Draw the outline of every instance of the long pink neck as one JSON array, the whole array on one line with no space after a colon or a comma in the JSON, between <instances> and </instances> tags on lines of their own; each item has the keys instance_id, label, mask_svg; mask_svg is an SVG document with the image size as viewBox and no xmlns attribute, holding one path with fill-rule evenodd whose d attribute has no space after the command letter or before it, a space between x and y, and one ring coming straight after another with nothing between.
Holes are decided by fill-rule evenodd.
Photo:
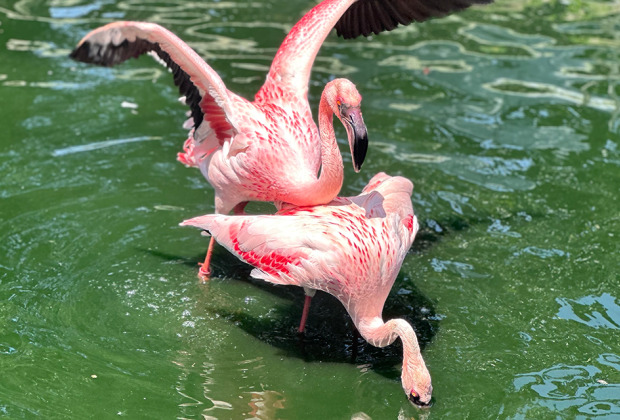
<instances>
[{"instance_id":1,"label":"long pink neck","mask_svg":"<svg viewBox=\"0 0 620 420\"><path fill-rule=\"evenodd\" d=\"M362 336L371 344L377 347L384 347L394 342L397 337L400 337L403 343L404 357L404 361L410 360L415 356L420 354L420 350L415 332L409 323L402 319L393 319L385 322L379 317L369 317L367 318L361 318L356 324Z\"/></svg>"},{"instance_id":2,"label":"long pink neck","mask_svg":"<svg viewBox=\"0 0 620 420\"><path fill-rule=\"evenodd\" d=\"M421 355L420 349L417 338L413 329L409 323L402 319L394 319L384 322L381 317L368 317L357 319L353 319L361 335L371 344L377 347L384 347L394 342L399 336L403 344L403 376L414 375L420 372L428 373L426 366Z\"/></svg>"},{"instance_id":3,"label":"long pink neck","mask_svg":"<svg viewBox=\"0 0 620 420\"><path fill-rule=\"evenodd\" d=\"M321 155L321 168L319 177L312 190L307 192L307 197L313 197L312 201L314 205L323 204L327 204L337 196L343 184L344 172L342 157L337 143L333 125L333 111L330 106L326 97L334 87L330 84L323 92L319 106L319 124Z\"/></svg>"},{"instance_id":4,"label":"long pink neck","mask_svg":"<svg viewBox=\"0 0 620 420\"><path fill-rule=\"evenodd\" d=\"M264 85L257 95L257 99L263 96L263 91L270 91L273 85L277 86L283 80L300 94L306 96L312 66L321 46L333 27L344 13L355 0L324 0L307 13L291 30L281 45L275 57Z\"/></svg>"}]
</instances>

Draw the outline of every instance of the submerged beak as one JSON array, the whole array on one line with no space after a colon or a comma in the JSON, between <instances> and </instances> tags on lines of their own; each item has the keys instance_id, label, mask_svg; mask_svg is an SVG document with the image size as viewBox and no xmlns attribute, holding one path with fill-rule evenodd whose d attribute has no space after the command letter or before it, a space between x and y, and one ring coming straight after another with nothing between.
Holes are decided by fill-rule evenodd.
<instances>
[{"instance_id":1,"label":"submerged beak","mask_svg":"<svg viewBox=\"0 0 620 420\"><path fill-rule=\"evenodd\" d=\"M415 391L411 391L411 392L408 396L409 401L416 406L420 408L429 408L431 405L431 403L430 398L428 402L423 402L420 398L420 397Z\"/></svg>"},{"instance_id":2,"label":"submerged beak","mask_svg":"<svg viewBox=\"0 0 620 420\"><path fill-rule=\"evenodd\" d=\"M341 109L341 119L346 129L351 150L353 166L356 172L359 172L366 156L368 145L368 141L367 130L363 120L361 111L359 107L347 107L343 106Z\"/></svg>"}]
</instances>

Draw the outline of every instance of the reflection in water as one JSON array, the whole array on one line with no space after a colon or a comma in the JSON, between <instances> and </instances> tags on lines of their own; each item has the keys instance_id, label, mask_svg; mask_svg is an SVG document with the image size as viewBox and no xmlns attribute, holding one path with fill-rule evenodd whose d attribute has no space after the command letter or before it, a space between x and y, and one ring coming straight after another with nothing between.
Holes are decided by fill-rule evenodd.
<instances>
[{"instance_id":1,"label":"reflection in water","mask_svg":"<svg viewBox=\"0 0 620 420\"><path fill-rule=\"evenodd\" d=\"M400 111L409 112L417 110L421 108L422 106L421 104L403 103L390 103L389 106L392 109L398 110Z\"/></svg>"},{"instance_id":2,"label":"reflection in water","mask_svg":"<svg viewBox=\"0 0 620 420\"><path fill-rule=\"evenodd\" d=\"M155 67L150 68L134 69L114 69L110 70L115 73L115 77L122 80L132 81L149 80L153 82L156 82L158 78L164 75L164 71Z\"/></svg>"},{"instance_id":3,"label":"reflection in water","mask_svg":"<svg viewBox=\"0 0 620 420\"><path fill-rule=\"evenodd\" d=\"M578 79L597 80L616 80L620 78L620 74L613 72L612 65L604 64L594 64L590 62L585 62L578 66L562 66L559 71L558 75L562 77Z\"/></svg>"},{"instance_id":4,"label":"reflection in water","mask_svg":"<svg viewBox=\"0 0 620 420\"><path fill-rule=\"evenodd\" d=\"M101 9L101 4L90 4L88 5L71 6L61 7L50 7L49 10L50 16L53 18L73 18L82 17L88 14L93 11Z\"/></svg>"},{"instance_id":5,"label":"reflection in water","mask_svg":"<svg viewBox=\"0 0 620 420\"><path fill-rule=\"evenodd\" d=\"M532 190L537 185L518 173L525 172L532 167L533 163L531 159L505 159L497 157L464 156L454 155L450 156L409 153L400 150L393 145L376 142L370 143L375 149L391 155L397 160L417 164L437 164L439 169L449 174L456 176L461 179L494 191Z\"/></svg>"},{"instance_id":6,"label":"reflection in water","mask_svg":"<svg viewBox=\"0 0 620 420\"><path fill-rule=\"evenodd\" d=\"M6 48L11 51L31 51L42 57L66 57L72 51L68 49L60 49L50 42L10 39L6 44Z\"/></svg>"},{"instance_id":7,"label":"reflection in water","mask_svg":"<svg viewBox=\"0 0 620 420\"><path fill-rule=\"evenodd\" d=\"M523 126L523 120L525 116L522 109L515 112L508 114L502 124L498 124L494 121L487 124L483 123L481 114L470 114L460 119L452 118L448 120L447 124L454 129L480 139L480 146L486 149L499 149L503 148L515 150L552 150L555 155L562 158L566 157L572 152L580 152L590 150L586 135L577 133L574 128L563 126ZM541 110L539 114L543 116L549 113Z\"/></svg>"},{"instance_id":8,"label":"reflection in water","mask_svg":"<svg viewBox=\"0 0 620 420\"><path fill-rule=\"evenodd\" d=\"M578 299L557 298L556 300L561 306L557 314L559 318L578 322L589 326L596 329L603 328L620 330L620 306L615 297L606 292L599 296L588 296Z\"/></svg>"},{"instance_id":9,"label":"reflection in water","mask_svg":"<svg viewBox=\"0 0 620 420\"><path fill-rule=\"evenodd\" d=\"M557 249L545 249L534 246L529 246L519 251L516 251L513 255L517 256L525 254L533 255L538 257L542 259L548 259L548 258L569 256L569 254L561 250Z\"/></svg>"},{"instance_id":10,"label":"reflection in water","mask_svg":"<svg viewBox=\"0 0 620 420\"><path fill-rule=\"evenodd\" d=\"M509 29L500 27L493 25L483 25L472 23L466 27L459 28L459 34L475 42L471 47L470 53L507 58L514 60L538 58L542 55L535 47L542 47L551 41L540 36L519 34Z\"/></svg>"},{"instance_id":11,"label":"reflection in water","mask_svg":"<svg viewBox=\"0 0 620 420\"><path fill-rule=\"evenodd\" d=\"M494 45L503 45L516 46L522 48L526 47L537 48L541 48L556 44L553 38L539 34L529 34L521 33L509 28L495 25L471 23L466 26L459 28L459 34L463 35L481 44Z\"/></svg>"},{"instance_id":12,"label":"reflection in water","mask_svg":"<svg viewBox=\"0 0 620 420\"><path fill-rule=\"evenodd\" d=\"M414 56L402 55L394 55L378 63L381 66L398 66L407 70L415 70L436 71L445 73L472 72L473 67L469 65L463 60L421 60Z\"/></svg>"},{"instance_id":13,"label":"reflection in water","mask_svg":"<svg viewBox=\"0 0 620 420\"><path fill-rule=\"evenodd\" d=\"M457 273L460 277L465 278L484 278L489 276L484 274L476 273L474 270L474 266L470 264L453 261L444 261L433 258L431 262L432 268L437 272L441 272L446 270L451 271Z\"/></svg>"},{"instance_id":14,"label":"reflection in water","mask_svg":"<svg viewBox=\"0 0 620 420\"><path fill-rule=\"evenodd\" d=\"M556 85L503 78L499 78L493 82L485 83L483 87L491 91L511 95L532 98L554 98L569 102L578 105L587 106L596 109L609 112L617 110L617 104L612 100L599 97L591 96L578 92L555 86Z\"/></svg>"},{"instance_id":15,"label":"reflection in water","mask_svg":"<svg viewBox=\"0 0 620 420\"><path fill-rule=\"evenodd\" d=\"M158 23L163 26L172 25L196 25L211 21L211 16L207 14L196 14L195 12L187 11L181 11L177 12L169 12L153 13L146 21ZM116 18L120 20L125 16L123 12L122 15Z\"/></svg>"},{"instance_id":16,"label":"reflection in water","mask_svg":"<svg viewBox=\"0 0 620 420\"><path fill-rule=\"evenodd\" d=\"M251 409L249 415L253 417L247 417L248 420L275 420L279 418L277 411L285 408L284 404L286 400L282 393L274 391L264 391L260 392L254 392L250 393L251 397L251 400L248 404Z\"/></svg>"},{"instance_id":17,"label":"reflection in water","mask_svg":"<svg viewBox=\"0 0 620 420\"><path fill-rule=\"evenodd\" d=\"M535 405L545 408L551 412L562 412L575 418L585 419L590 417L581 417L576 414L581 413L598 418L613 419L607 415L620 414L620 384L609 383L601 378L614 374L613 370L606 369L605 365L615 368L615 374L620 373L620 366L608 363L609 359L616 362L620 360L619 356L612 354L606 354L599 357L600 368L594 365L574 366L560 364L541 371L518 375L514 380L514 386L517 392L521 393L528 388L540 397L534 401ZM518 413L508 419L534 418L542 413L533 404L521 408Z\"/></svg>"},{"instance_id":18,"label":"reflection in water","mask_svg":"<svg viewBox=\"0 0 620 420\"><path fill-rule=\"evenodd\" d=\"M3 82L2 86L13 87L24 87L28 85L29 84L25 81L21 80L10 80L12 81L7 81Z\"/></svg>"}]
</instances>

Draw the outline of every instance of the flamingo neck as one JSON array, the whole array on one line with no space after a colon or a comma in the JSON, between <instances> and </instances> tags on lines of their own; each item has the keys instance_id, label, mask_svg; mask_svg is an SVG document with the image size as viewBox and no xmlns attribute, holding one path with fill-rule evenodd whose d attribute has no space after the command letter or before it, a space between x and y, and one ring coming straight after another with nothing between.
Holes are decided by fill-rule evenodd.
<instances>
[{"instance_id":1,"label":"flamingo neck","mask_svg":"<svg viewBox=\"0 0 620 420\"><path fill-rule=\"evenodd\" d=\"M414 330L408 322L402 319L394 319L384 322L381 317L364 317L357 320L356 324L362 336L371 344L377 347L384 347L394 342L396 338L400 337L403 343L405 357L410 358L414 355L420 353L420 349L418 343Z\"/></svg>"},{"instance_id":2,"label":"flamingo neck","mask_svg":"<svg viewBox=\"0 0 620 420\"><path fill-rule=\"evenodd\" d=\"M377 347L384 347L394 342L397 337L400 337L403 345L403 368L402 373L403 383L409 382L412 377L416 377L429 375L424 361L422 357L417 338L411 325L406 321L402 319L394 319L384 322L381 317L365 317L354 321L361 335L371 344ZM411 390L404 390L407 393Z\"/></svg>"},{"instance_id":3,"label":"flamingo neck","mask_svg":"<svg viewBox=\"0 0 620 420\"><path fill-rule=\"evenodd\" d=\"M324 0L308 12L290 31L281 45L277 52L264 85L256 96L256 100L264 100L273 95L274 86L281 86L280 82L284 80L295 89L297 93L305 97L307 93L310 74L312 66L322 44L342 15L356 0Z\"/></svg>"},{"instance_id":4,"label":"flamingo neck","mask_svg":"<svg viewBox=\"0 0 620 420\"><path fill-rule=\"evenodd\" d=\"M330 106L326 97L329 93L329 89L324 89L319 106L319 125L321 156L321 165L320 174L311 192L308 196L313 196L314 205L321 204L326 204L333 200L340 191L343 183L344 174L344 170L341 153L337 143L333 125L333 111Z\"/></svg>"}]
</instances>

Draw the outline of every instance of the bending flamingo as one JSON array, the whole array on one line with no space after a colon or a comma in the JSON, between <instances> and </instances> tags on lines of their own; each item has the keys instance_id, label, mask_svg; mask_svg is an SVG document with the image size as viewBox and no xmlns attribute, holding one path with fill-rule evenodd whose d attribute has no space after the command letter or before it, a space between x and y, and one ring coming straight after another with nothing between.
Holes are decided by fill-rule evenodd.
<instances>
[{"instance_id":1,"label":"bending flamingo","mask_svg":"<svg viewBox=\"0 0 620 420\"><path fill-rule=\"evenodd\" d=\"M409 399L419 405L429 405L432 389L430 376L423 360L414 330L404 319L395 319L384 322L381 316L385 301L418 230L418 222L414 214L410 197L414 187L409 180L380 173L373 178L358 197L337 198L327 205L312 207L289 207L281 210L275 215L258 216L240 215L207 215L184 221L182 225L195 226L206 230L221 244L242 260L254 266L251 276L277 284L296 285L308 290L322 290L335 296L342 302L362 336L371 344L380 347L389 346L398 336L403 341L403 355L402 385Z\"/></svg>"},{"instance_id":2,"label":"bending flamingo","mask_svg":"<svg viewBox=\"0 0 620 420\"><path fill-rule=\"evenodd\" d=\"M169 31L156 24L133 22L116 22L97 29L85 36L70 56L76 60L107 66L112 66L148 52L163 61L174 74L174 79L191 110L192 117L188 124L192 129L179 160L190 166L198 166L215 190L215 211L227 215L232 209L241 214L246 203L253 200L291 203L297 205L316 205L328 203L340 190L343 176L337 147L332 141L328 118L319 133L313 121L307 98L308 83L312 65L322 43L335 25L339 35L350 38L393 29L399 24L407 24L466 8L475 3L487 3L491 0L325 0L314 8L295 25L278 50L265 83L256 95L254 102L250 102L227 90L222 80L190 47ZM349 98L336 92L335 101L328 106L344 124L347 131L355 170L359 171L367 152L367 136L359 105L359 94ZM208 278L212 241L201 271L203 278Z\"/></svg>"}]
</instances>

